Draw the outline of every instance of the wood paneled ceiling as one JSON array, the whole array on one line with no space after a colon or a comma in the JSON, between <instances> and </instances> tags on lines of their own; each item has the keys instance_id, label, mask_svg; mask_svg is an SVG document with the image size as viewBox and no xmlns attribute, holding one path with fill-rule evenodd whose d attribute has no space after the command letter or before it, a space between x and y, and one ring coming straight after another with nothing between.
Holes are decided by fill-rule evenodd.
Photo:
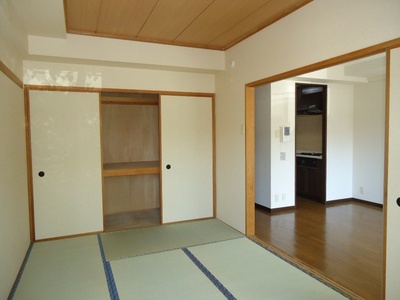
<instances>
[{"instance_id":1,"label":"wood paneled ceiling","mask_svg":"<svg viewBox=\"0 0 400 300\"><path fill-rule=\"evenodd\" d=\"M69 33L157 43L220 50L225 50L305 5L313 0L64 0L64 7L67 31Z\"/></svg>"}]
</instances>

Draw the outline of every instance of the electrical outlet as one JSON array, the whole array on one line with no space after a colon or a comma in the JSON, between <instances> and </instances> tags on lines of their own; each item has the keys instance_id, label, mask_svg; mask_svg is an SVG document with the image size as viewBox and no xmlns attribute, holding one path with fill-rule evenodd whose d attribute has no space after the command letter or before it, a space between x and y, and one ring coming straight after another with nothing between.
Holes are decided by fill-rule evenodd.
<instances>
[{"instance_id":1,"label":"electrical outlet","mask_svg":"<svg viewBox=\"0 0 400 300\"><path fill-rule=\"evenodd\" d=\"M365 191L363 186L360 186L360 194L364 194Z\"/></svg>"},{"instance_id":2,"label":"electrical outlet","mask_svg":"<svg viewBox=\"0 0 400 300\"><path fill-rule=\"evenodd\" d=\"M277 194L275 194L275 202L279 202L279 195Z\"/></svg>"},{"instance_id":3,"label":"electrical outlet","mask_svg":"<svg viewBox=\"0 0 400 300\"><path fill-rule=\"evenodd\" d=\"M284 201L286 200L286 195L287 194L283 193L281 198L283 202Z\"/></svg>"}]
</instances>

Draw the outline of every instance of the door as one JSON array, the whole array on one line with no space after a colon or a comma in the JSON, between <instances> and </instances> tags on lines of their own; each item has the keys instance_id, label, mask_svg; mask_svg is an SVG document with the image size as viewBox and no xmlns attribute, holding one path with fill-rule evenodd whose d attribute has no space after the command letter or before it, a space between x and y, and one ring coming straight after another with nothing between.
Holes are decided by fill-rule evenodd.
<instances>
[{"instance_id":1,"label":"door","mask_svg":"<svg viewBox=\"0 0 400 300\"><path fill-rule=\"evenodd\" d=\"M99 231L103 231L102 210L102 186L100 144L99 95L94 93L35 91L30 91L29 95L32 162L34 227L35 240Z\"/></svg>"},{"instance_id":2,"label":"door","mask_svg":"<svg viewBox=\"0 0 400 300\"><path fill-rule=\"evenodd\" d=\"M160 105L161 139L162 210L162 219L164 223L203 218L213 217L213 156L212 99L208 97L162 96Z\"/></svg>"},{"instance_id":3,"label":"door","mask_svg":"<svg viewBox=\"0 0 400 300\"><path fill-rule=\"evenodd\" d=\"M400 178L400 86L400 47L390 51L389 57L390 61L390 74L388 82L390 86L389 93L388 127L387 154L387 197L385 206L386 247L386 283L385 285L386 299L398 299L400 292L399 278L400 262L400 188L399 180Z\"/></svg>"}]
</instances>

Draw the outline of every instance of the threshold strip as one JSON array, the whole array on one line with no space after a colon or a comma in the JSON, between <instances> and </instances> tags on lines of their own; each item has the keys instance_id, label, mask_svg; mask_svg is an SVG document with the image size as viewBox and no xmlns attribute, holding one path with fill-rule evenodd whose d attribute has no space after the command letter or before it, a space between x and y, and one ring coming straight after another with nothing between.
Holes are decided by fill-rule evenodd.
<instances>
[{"instance_id":1,"label":"threshold strip","mask_svg":"<svg viewBox=\"0 0 400 300\"><path fill-rule=\"evenodd\" d=\"M29 258L31 251L33 247L33 243L31 243L28 249L22 264L20 269L18 273L15 281L9 295L7 299L9 300L13 299L18 286L25 268Z\"/></svg>"},{"instance_id":2,"label":"threshold strip","mask_svg":"<svg viewBox=\"0 0 400 300\"><path fill-rule=\"evenodd\" d=\"M111 300L120 300L117 288L115 282L111 266L109 261L106 260L104 251L101 239L100 234L97 235L99 247L100 248L101 256L106 277L106 279Z\"/></svg>"},{"instance_id":3,"label":"threshold strip","mask_svg":"<svg viewBox=\"0 0 400 300\"><path fill-rule=\"evenodd\" d=\"M236 300L236 298L229 291L203 264L196 258L194 254L190 252L191 251L186 248L182 248L182 250L192 261L202 272L218 289L227 299L232 300Z\"/></svg>"}]
</instances>

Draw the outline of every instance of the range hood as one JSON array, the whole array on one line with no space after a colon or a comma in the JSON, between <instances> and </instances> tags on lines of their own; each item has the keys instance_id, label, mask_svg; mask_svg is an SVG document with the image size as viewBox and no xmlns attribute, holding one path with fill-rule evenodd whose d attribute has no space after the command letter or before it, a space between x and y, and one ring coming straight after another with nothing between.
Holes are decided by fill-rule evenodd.
<instances>
[{"instance_id":1,"label":"range hood","mask_svg":"<svg viewBox=\"0 0 400 300\"><path fill-rule=\"evenodd\" d=\"M324 91L324 87L320 85L298 84L296 88L296 96L297 100L296 107L297 114L312 115L317 115L323 113L323 106L325 94Z\"/></svg>"}]
</instances>

